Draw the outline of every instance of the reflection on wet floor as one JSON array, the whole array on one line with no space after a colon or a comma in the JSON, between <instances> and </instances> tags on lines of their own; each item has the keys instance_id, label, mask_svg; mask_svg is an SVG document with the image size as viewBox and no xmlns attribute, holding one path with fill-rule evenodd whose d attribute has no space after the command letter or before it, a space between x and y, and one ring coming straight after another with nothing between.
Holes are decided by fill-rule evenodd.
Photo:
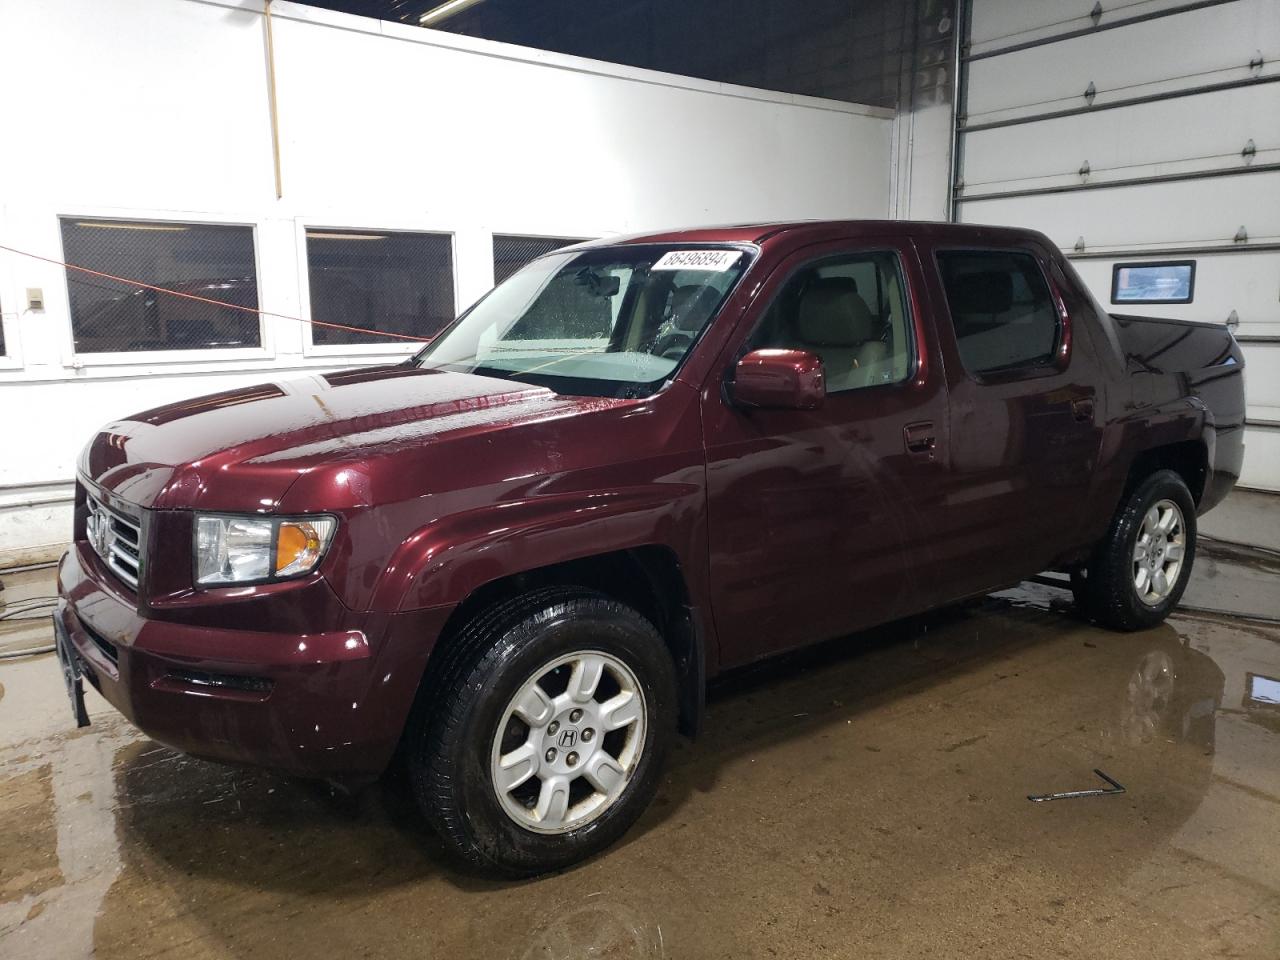
<instances>
[{"instance_id":1,"label":"reflection on wet floor","mask_svg":"<svg viewBox=\"0 0 1280 960\"><path fill-rule=\"evenodd\" d=\"M94 727L74 733L52 659L0 665L0 958L222 958L294 956L556 958L1058 955L1084 957L1280 957L1280 705L1268 701L1266 678L1280 678L1280 626L1188 613L1155 630L1124 636L1074 620L1054 587L1026 585L975 607L841 641L736 675L716 685L704 738L680 747L654 807L618 847L573 871L519 884L487 882L452 872L395 780L348 799L325 787L189 759L142 738L94 697ZM1126 785L1125 795L1033 805L1025 795L1094 787L1096 766Z\"/></svg>"}]
</instances>

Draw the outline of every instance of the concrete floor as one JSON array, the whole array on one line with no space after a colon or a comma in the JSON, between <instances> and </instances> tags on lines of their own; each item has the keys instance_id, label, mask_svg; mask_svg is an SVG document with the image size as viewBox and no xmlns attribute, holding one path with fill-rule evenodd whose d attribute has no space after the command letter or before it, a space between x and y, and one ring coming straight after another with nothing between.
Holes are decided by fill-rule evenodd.
<instances>
[{"instance_id":1,"label":"concrete floor","mask_svg":"<svg viewBox=\"0 0 1280 960\"><path fill-rule=\"evenodd\" d=\"M1125 636L1097 630L1072 618L1062 590L1032 584L924 623L898 625L751 670L716 686L704 738L680 747L655 805L621 845L577 869L523 884L491 883L452 873L401 790L389 784L345 800L314 784L187 759L138 735L90 691L91 729L74 732L53 658L0 663L0 957L16 960L103 958L447 957L530 958L1043 957L1280 957L1280 706L1248 698L1251 675L1280 678L1280 624L1183 611L1160 629ZM1199 566L1195 594L1202 605L1264 607L1280 602L1280 559L1230 556ZM1126 786L1124 795L1031 804L1026 794L1094 787L1096 766Z\"/></svg>"}]
</instances>

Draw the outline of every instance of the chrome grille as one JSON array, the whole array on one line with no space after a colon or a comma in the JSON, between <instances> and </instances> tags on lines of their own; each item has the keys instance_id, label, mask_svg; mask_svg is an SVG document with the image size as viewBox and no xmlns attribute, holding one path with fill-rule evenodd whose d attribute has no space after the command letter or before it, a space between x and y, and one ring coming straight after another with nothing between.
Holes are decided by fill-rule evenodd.
<instances>
[{"instance_id":1,"label":"chrome grille","mask_svg":"<svg viewBox=\"0 0 1280 960\"><path fill-rule=\"evenodd\" d=\"M142 562L141 530L140 524L116 511L109 509L90 493L87 498L86 538L94 550L112 572L131 588L137 589Z\"/></svg>"}]
</instances>

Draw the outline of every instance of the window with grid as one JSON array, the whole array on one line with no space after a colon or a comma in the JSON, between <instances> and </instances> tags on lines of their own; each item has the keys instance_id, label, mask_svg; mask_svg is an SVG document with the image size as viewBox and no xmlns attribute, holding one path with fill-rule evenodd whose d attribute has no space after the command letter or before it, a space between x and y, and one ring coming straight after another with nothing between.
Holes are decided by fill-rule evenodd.
<instances>
[{"instance_id":1,"label":"window with grid","mask_svg":"<svg viewBox=\"0 0 1280 960\"><path fill-rule=\"evenodd\" d=\"M494 234L493 240L494 285L500 284L531 261L560 248L582 242L581 238L545 238Z\"/></svg>"},{"instance_id":2,"label":"window with grid","mask_svg":"<svg viewBox=\"0 0 1280 960\"><path fill-rule=\"evenodd\" d=\"M253 227L173 222L62 218L61 229L65 262L121 278L117 280L70 270L67 275L73 335L76 353L95 353L256 348L262 346Z\"/></svg>"},{"instance_id":3,"label":"window with grid","mask_svg":"<svg viewBox=\"0 0 1280 960\"><path fill-rule=\"evenodd\" d=\"M318 345L401 344L408 342L398 337L378 336L380 332L430 339L455 317L454 268L451 236L447 234L314 228L306 232L311 319L321 323L312 327L312 342Z\"/></svg>"}]
</instances>

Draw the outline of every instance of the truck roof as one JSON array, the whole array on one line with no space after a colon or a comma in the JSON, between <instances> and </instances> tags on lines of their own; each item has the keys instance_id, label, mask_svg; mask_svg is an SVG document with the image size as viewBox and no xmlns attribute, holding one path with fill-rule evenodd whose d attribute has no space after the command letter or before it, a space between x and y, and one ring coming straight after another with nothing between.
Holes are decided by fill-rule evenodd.
<instances>
[{"instance_id":1,"label":"truck roof","mask_svg":"<svg viewBox=\"0 0 1280 960\"><path fill-rule=\"evenodd\" d=\"M1005 242L1035 239L1044 242L1045 238L1037 231L1021 228L922 221L887 220L807 220L751 223L678 229L604 238L582 246L654 243L762 243L779 240L798 245L843 237L882 237L888 235L932 238L972 242Z\"/></svg>"}]
</instances>

